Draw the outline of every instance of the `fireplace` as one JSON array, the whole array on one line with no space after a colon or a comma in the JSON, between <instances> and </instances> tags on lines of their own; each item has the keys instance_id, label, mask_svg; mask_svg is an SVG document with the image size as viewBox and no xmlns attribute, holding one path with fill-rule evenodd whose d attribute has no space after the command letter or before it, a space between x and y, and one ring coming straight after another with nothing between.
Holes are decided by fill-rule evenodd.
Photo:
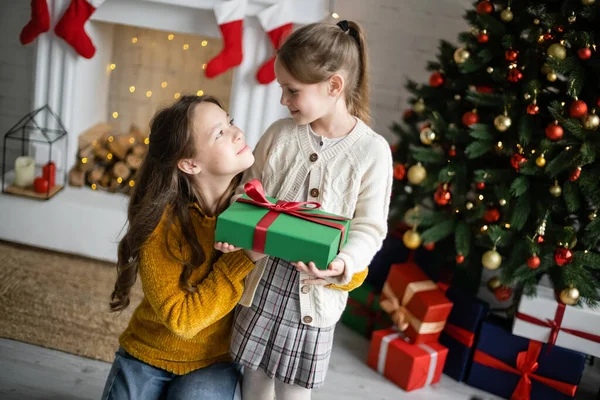
<instances>
[{"instance_id":1,"label":"fireplace","mask_svg":"<svg viewBox=\"0 0 600 400\"><path fill-rule=\"evenodd\" d=\"M222 99L240 127L245 131L249 145L254 146L269 124L287 114L287 110L279 105L280 89L276 83L261 86L255 79L256 71L273 53L267 36L255 16L257 12L272 4L276 0L250 0L244 25L244 61L240 66L213 81L204 80L201 73L203 55L196 59L187 53L199 72L198 81L179 90L176 75L170 75L163 69L150 79L140 79L138 85L126 81L141 78L134 75L125 76L120 83L110 79L120 66L114 59L115 40L123 39L142 45L141 40L156 41L173 36L173 47L188 45L187 51L198 46L216 54L220 51L220 34L212 10L218 0L108 0L98 8L85 28L96 47L96 55L89 60L77 56L69 46L51 32L38 38L36 47L33 109L48 104L60 117L68 133L68 149L65 159L67 170L78 163L78 136L97 124L114 124L120 130L127 130L132 123L139 124L142 130L147 128L148 120L157 108L185 92L214 94ZM126 221L127 195L82 188L68 187L50 201L40 202L0 194L3 222L0 226L0 239L108 260L116 260L116 246ZM303 24L322 20L326 15L325 0L304 0L295 2L295 23ZM65 10L70 0L56 0L50 3L53 22ZM146 87L149 81L158 86ZM134 92L141 95L133 99Z\"/></svg>"}]
</instances>

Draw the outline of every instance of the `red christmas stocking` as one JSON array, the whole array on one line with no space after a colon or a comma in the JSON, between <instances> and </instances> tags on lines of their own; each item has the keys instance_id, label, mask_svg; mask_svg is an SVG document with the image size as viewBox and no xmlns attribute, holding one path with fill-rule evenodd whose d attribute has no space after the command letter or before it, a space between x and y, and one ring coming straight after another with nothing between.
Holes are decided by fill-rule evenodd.
<instances>
[{"instance_id":1,"label":"red christmas stocking","mask_svg":"<svg viewBox=\"0 0 600 400\"><path fill-rule=\"evenodd\" d=\"M25 45L33 41L42 33L49 31L50 27L50 17L47 2L47 0L31 0L31 19L28 23L22 30L20 36L20 42Z\"/></svg>"},{"instance_id":2,"label":"red christmas stocking","mask_svg":"<svg viewBox=\"0 0 600 400\"><path fill-rule=\"evenodd\" d=\"M216 19L223 37L224 46L220 53L214 58L208 62L205 72L206 77L211 78L218 76L233 67L240 65L243 59L242 41L243 33L243 23L246 13L247 0L229 0L217 4L214 9Z\"/></svg>"},{"instance_id":3,"label":"red christmas stocking","mask_svg":"<svg viewBox=\"0 0 600 400\"><path fill-rule=\"evenodd\" d=\"M55 28L55 33L66 41L81 56L89 59L93 57L96 50L91 40L84 29L84 25L95 11L105 0L71 0L70 4Z\"/></svg>"},{"instance_id":4,"label":"red christmas stocking","mask_svg":"<svg viewBox=\"0 0 600 400\"><path fill-rule=\"evenodd\" d=\"M279 49L287 37L292 31L293 24L292 23L293 3L289 0L279 0L279 2L268 8L262 11L258 14L258 18L264 30L267 32L275 50ZM260 84L267 84L275 80L274 64L275 60L275 55L259 68L256 78Z\"/></svg>"}]
</instances>

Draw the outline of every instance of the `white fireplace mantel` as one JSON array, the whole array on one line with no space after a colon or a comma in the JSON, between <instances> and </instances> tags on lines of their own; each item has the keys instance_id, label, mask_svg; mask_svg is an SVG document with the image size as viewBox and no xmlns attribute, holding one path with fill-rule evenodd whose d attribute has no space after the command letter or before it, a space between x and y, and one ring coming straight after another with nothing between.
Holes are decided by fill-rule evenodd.
<instances>
[{"instance_id":1,"label":"white fireplace mantel","mask_svg":"<svg viewBox=\"0 0 600 400\"><path fill-rule=\"evenodd\" d=\"M75 164L78 135L97 122L106 120L108 113L108 89L106 69L110 62L110 46L101 45L112 41L112 31L109 24L120 24L182 33L221 37L212 9L219 0L108 0L98 8L85 28L97 49L95 56L89 60L79 57L66 43L51 32L38 38L36 47L33 102L32 109L48 104L61 118L68 133L69 144L68 154L62 156L68 170ZM116 260L117 244L126 221L127 196L97 192L87 188L68 187L49 201L40 201L0 194L0 208L2 215L0 226L0 239L111 261ZM255 79L256 70L274 53L268 37L258 23L256 13L278 0L248 0L247 18L244 23L243 51L245 56L242 64L235 69L230 100L230 113L235 116L237 124L245 131L248 143L254 146L268 125L288 113L279 103L280 89L276 83L261 86ZM326 15L325 0L295 0L294 23L304 24L322 20ZM55 0L49 3L52 20L56 21L69 4L69 0Z\"/></svg>"}]
</instances>

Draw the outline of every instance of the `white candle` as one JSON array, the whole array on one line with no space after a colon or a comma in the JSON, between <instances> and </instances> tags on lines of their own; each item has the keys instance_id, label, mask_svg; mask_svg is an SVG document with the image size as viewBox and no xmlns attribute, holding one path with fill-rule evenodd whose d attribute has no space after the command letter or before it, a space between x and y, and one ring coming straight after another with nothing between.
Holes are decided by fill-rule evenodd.
<instances>
[{"instance_id":1,"label":"white candle","mask_svg":"<svg viewBox=\"0 0 600 400\"><path fill-rule=\"evenodd\" d=\"M35 175L35 163L33 158L25 156L21 156L16 159L15 164L15 178L14 185L21 187L27 187L32 185L34 181Z\"/></svg>"}]
</instances>

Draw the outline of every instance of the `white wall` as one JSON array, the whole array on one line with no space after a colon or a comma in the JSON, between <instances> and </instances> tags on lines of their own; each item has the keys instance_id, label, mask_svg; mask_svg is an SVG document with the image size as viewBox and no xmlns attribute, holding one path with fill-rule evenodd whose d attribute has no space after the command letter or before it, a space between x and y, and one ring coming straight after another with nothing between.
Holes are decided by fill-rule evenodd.
<instances>
[{"instance_id":1,"label":"white wall","mask_svg":"<svg viewBox=\"0 0 600 400\"><path fill-rule=\"evenodd\" d=\"M334 11L338 13L342 19L353 20L362 24L366 31L371 63L371 80L372 98L371 103L374 129L389 140L396 139L389 126L394 122L400 120L402 111L406 108L409 93L403 88L407 77L420 82L427 82L430 73L425 70L427 62L434 59L440 39L444 38L455 43L459 32L470 29L462 18L467 8L471 6L473 0L332 0Z\"/></svg>"}]
</instances>

